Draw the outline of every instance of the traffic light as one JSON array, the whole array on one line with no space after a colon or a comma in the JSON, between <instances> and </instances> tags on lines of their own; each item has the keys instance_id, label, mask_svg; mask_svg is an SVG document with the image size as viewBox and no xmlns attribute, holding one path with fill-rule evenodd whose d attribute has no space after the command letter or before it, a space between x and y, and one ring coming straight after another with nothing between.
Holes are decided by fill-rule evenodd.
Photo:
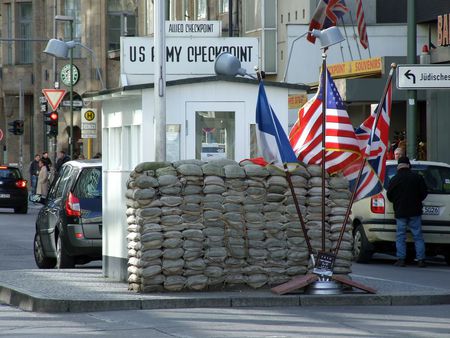
<instances>
[{"instance_id":1,"label":"traffic light","mask_svg":"<svg viewBox=\"0 0 450 338\"><path fill-rule=\"evenodd\" d=\"M55 111L51 111L53 112L48 112L44 114L44 120L45 124L49 126L49 128L47 128L47 135L51 137L56 137L58 134L58 113Z\"/></svg>"},{"instance_id":2,"label":"traffic light","mask_svg":"<svg viewBox=\"0 0 450 338\"><path fill-rule=\"evenodd\" d=\"M10 128L7 130L15 135L22 135L24 131L24 121L22 120L15 120L7 124L13 128Z\"/></svg>"}]
</instances>

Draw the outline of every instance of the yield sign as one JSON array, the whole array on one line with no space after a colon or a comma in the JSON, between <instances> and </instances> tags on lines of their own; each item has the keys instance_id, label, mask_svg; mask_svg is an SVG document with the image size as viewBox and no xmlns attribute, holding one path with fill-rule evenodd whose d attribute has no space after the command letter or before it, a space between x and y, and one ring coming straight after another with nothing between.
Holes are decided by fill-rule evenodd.
<instances>
[{"instance_id":1,"label":"yield sign","mask_svg":"<svg viewBox=\"0 0 450 338\"><path fill-rule=\"evenodd\" d=\"M66 90L62 89L43 89L42 91L46 98L48 102L51 106L53 111L57 110L57 109L63 98L66 92Z\"/></svg>"}]
</instances>

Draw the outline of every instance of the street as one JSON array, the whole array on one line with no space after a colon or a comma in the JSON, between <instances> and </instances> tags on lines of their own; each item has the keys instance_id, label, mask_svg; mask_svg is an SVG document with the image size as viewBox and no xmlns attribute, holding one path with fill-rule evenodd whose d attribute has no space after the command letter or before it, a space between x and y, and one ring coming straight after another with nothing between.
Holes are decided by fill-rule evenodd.
<instances>
[{"instance_id":1,"label":"street","mask_svg":"<svg viewBox=\"0 0 450 338\"><path fill-rule=\"evenodd\" d=\"M53 337L97 336L120 337L126 336L171 337L329 337L337 336L354 337L448 337L450 333L450 305L418 306L376 306L316 307L230 308L137 310L57 314L26 312L10 306L0 305L0 335L19 337ZM8 209L0 210L0 223L4 230L0 240L0 270L27 269L36 269L33 256L34 221L40 206L31 206L27 215L15 214ZM403 268L394 267L392 257L379 255L370 265L354 264L352 273L368 275L376 279L392 280L435 287L450 289L450 268L441 261L428 260L429 266L425 269L420 269L414 266ZM100 262L94 262L94 267L100 267Z\"/></svg>"}]
</instances>

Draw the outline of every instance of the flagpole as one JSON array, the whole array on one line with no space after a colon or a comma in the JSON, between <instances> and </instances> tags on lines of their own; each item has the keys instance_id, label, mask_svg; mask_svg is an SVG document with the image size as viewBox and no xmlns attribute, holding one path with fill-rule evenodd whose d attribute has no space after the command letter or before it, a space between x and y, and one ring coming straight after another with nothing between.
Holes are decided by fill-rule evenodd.
<instances>
[{"instance_id":1,"label":"flagpole","mask_svg":"<svg viewBox=\"0 0 450 338\"><path fill-rule=\"evenodd\" d=\"M322 101L322 162L321 160L322 166L322 252L326 251L325 250L325 177L326 173L325 166L325 157L326 135L326 110L327 88L327 79L326 81L327 71L326 60L327 56L326 52L328 48L327 47L323 49L322 58L322 75L321 79L323 100Z\"/></svg>"},{"instance_id":2,"label":"flagpole","mask_svg":"<svg viewBox=\"0 0 450 338\"><path fill-rule=\"evenodd\" d=\"M364 160L360 168L351 197L349 205L347 209L343 224L341 228L339 236L336 247L334 251L334 255L337 256L343 237L345 230L350 214L352 205L354 201L356 194L365 165L366 165L368 156L365 153ZM370 137L372 140L374 131L378 123L379 118L381 114L382 107L390 84L392 80L393 74L396 67L397 67L395 63L391 63L391 67L385 86L383 93L378 105L375 116L375 119L373 123L372 130Z\"/></svg>"},{"instance_id":3,"label":"flagpole","mask_svg":"<svg viewBox=\"0 0 450 338\"><path fill-rule=\"evenodd\" d=\"M306 227L301 211L295 191L291 178L291 175L288 169L287 163L283 161L283 165L285 173L291 192L296 209L297 213L301 226L301 227L305 240L312 263L313 267L315 265L315 261L312 247L308 236ZM259 70L255 73L257 74L258 82L262 82L263 76ZM275 128L276 136L279 144L281 143L279 134L277 128ZM272 122L274 126L276 126L275 122L273 118L273 112L270 110Z\"/></svg>"},{"instance_id":4,"label":"flagpole","mask_svg":"<svg viewBox=\"0 0 450 338\"><path fill-rule=\"evenodd\" d=\"M354 24L351 11L350 12L350 17L351 23L353 30L353 37L355 41L359 56L360 60L361 58L361 53L358 41L357 40L357 35L356 33Z\"/></svg>"},{"instance_id":5,"label":"flagpole","mask_svg":"<svg viewBox=\"0 0 450 338\"><path fill-rule=\"evenodd\" d=\"M345 36L347 43L348 48L351 59L353 62L353 57L350 45L347 34L346 27L344 22L343 17L341 17L341 21L344 29ZM350 15L351 17L351 13L350 11Z\"/></svg>"}]
</instances>

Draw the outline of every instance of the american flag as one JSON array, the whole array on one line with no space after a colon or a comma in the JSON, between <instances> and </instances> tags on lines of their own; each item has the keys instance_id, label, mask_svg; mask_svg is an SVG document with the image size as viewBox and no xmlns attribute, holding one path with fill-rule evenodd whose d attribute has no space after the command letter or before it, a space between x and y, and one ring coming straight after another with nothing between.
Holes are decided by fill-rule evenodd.
<instances>
[{"instance_id":1,"label":"american flag","mask_svg":"<svg viewBox=\"0 0 450 338\"><path fill-rule=\"evenodd\" d=\"M377 109L366 119L356 131L356 135L360 142L360 147L364 157L346 168L343 172L344 176L349 180L351 191L354 191L358 175L365 157L367 161L363 169L357 191L355 194L354 201L375 195L382 191L386 168L386 159L387 155L389 131L392 99L392 83L390 83L385 97L382 106L377 124L374 126L376 119L376 113Z\"/></svg>"},{"instance_id":2,"label":"american flag","mask_svg":"<svg viewBox=\"0 0 450 338\"><path fill-rule=\"evenodd\" d=\"M309 27L309 31L312 31L314 29L322 30L328 28L332 26L336 26L338 19L348 12L348 9L345 4L345 0L320 0L311 20ZM308 33L307 40L313 43L315 43L316 38L312 35Z\"/></svg>"},{"instance_id":3,"label":"american flag","mask_svg":"<svg viewBox=\"0 0 450 338\"><path fill-rule=\"evenodd\" d=\"M356 0L357 2L357 16L358 32L361 45L366 49L367 49L369 45L367 33L366 29L366 25L364 17L364 13L362 5L362 0Z\"/></svg>"},{"instance_id":4,"label":"american flag","mask_svg":"<svg viewBox=\"0 0 450 338\"><path fill-rule=\"evenodd\" d=\"M330 174L335 173L342 170L351 163L361 157L360 147L344 104L330 74L327 69L326 85L327 89L326 94L327 101L326 106L325 146L326 150L325 157L325 167ZM323 89L321 84L316 95L303 106L299 111L298 118L289 135L289 140L294 151L299 160L307 164L321 164L322 160L322 113Z\"/></svg>"}]
</instances>

